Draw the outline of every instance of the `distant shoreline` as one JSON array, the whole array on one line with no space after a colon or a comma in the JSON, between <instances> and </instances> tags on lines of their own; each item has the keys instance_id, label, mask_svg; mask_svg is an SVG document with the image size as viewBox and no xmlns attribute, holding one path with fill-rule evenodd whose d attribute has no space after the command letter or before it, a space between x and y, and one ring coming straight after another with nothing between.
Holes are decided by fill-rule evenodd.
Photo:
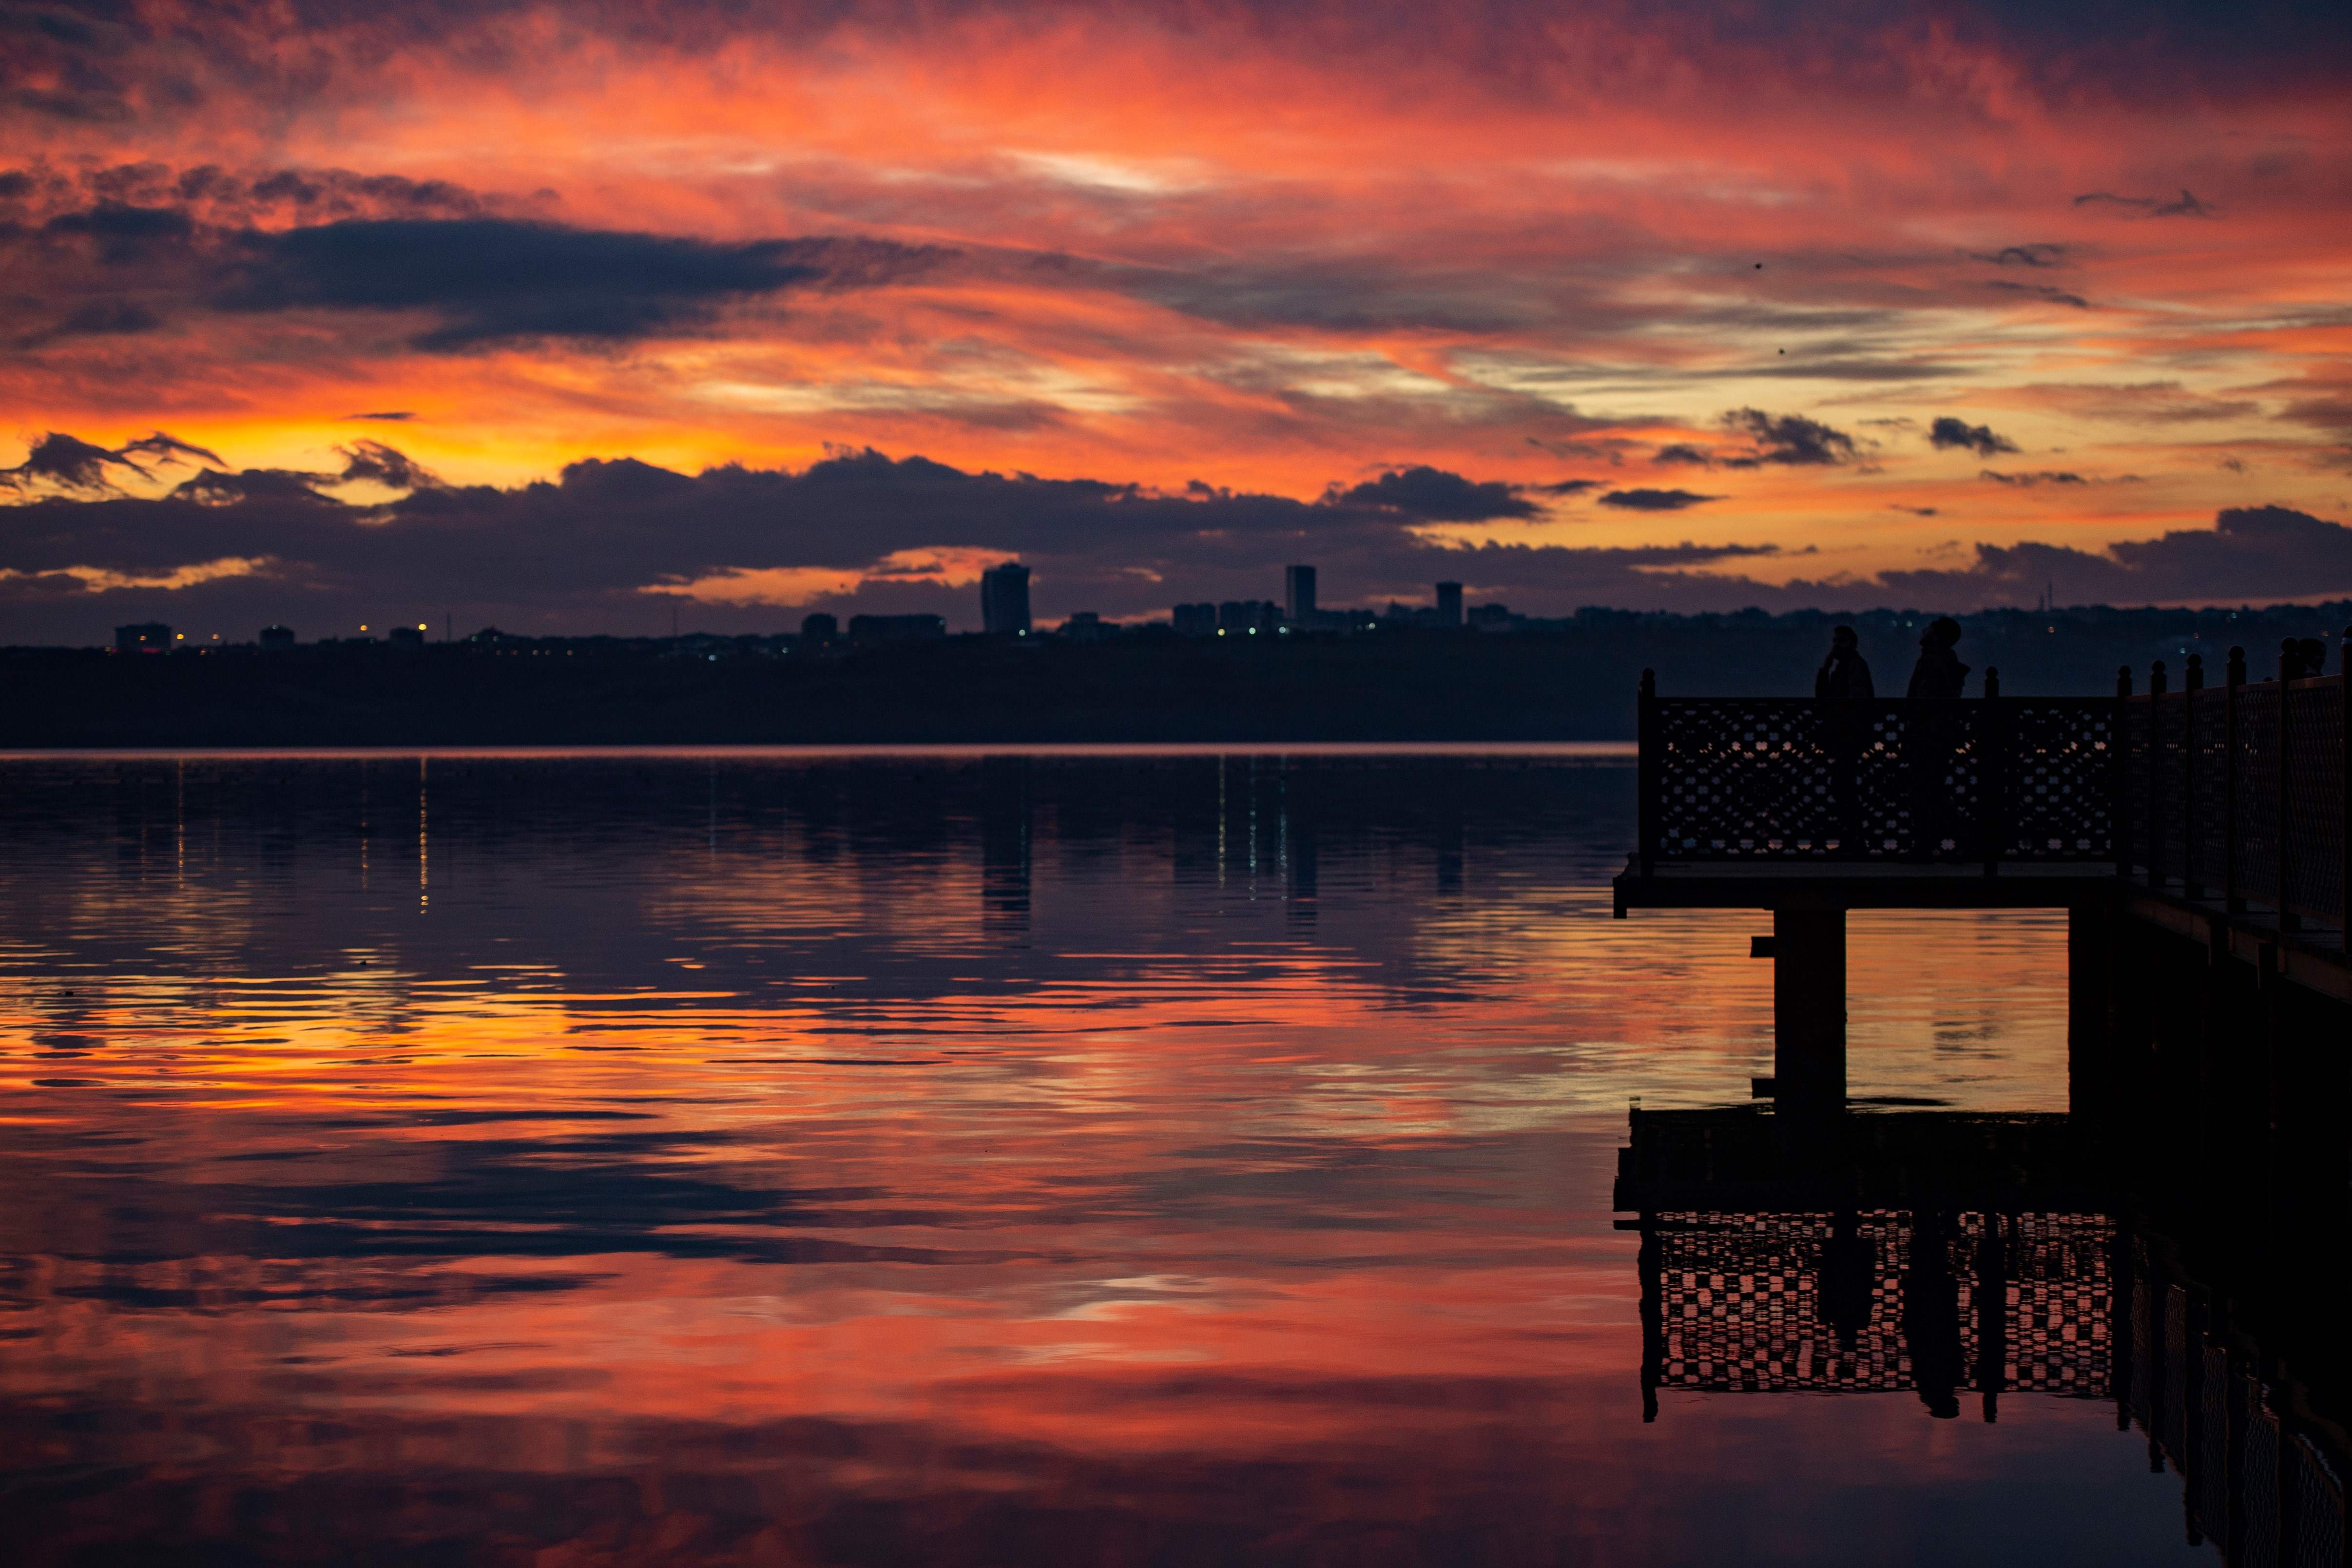
<instances>
[{"instance_id":1,"label":"distant shoreline","mask_svg":"<svg viewBox=\"0 0 2352 1568\"><path fill-rule=\"evenodd\" d=\"M1642 672L1654 668L1662 695L1809 696L1829 642L1827 616L1593 616L1568 626L1500 633L1406 626L1360 635L961 637L893 641L682 638L650 644L491 637L452 642L329 641L265 650L249 645L170 652L0 648L0 751L32 752L347 751L367 752L783 749L967 748L1046 753L1056 747L1291 751L1314 745L1425 750L1626 742ZM1971 696L1996 666L2009 696L2113 694L2121 667L2146 690L2154 661L2166 661L2177 686L2201 659L2206 684L2221 684L2230 647L2243 647L2250 680L2275 672L2281 637L2335 639L2340 627L2310 612L2169 614L2057 611L1967 617L1959 650ZM1918 647L1917 616L1854 621L1878 693L1902 693Z\"/></svg>"},{"instance_id":2,"label":"distant shoreline","mask_svg":"<svg viewBox=\"0 0 2352 1568\"><path fill-rule=\"evenodd\" d=\"M882 759L961 760L1004 756L1082 760L1167 757L1501 757L1605 763L1632 762L1637 755L1633 740L1545 742L984 742L835 744L635 744L530 746L378 746L0 748L0 764L21 762L92 762L185 759L209 761L463 760L692 759L808 761Z\"/></svg>"}]
</instances>

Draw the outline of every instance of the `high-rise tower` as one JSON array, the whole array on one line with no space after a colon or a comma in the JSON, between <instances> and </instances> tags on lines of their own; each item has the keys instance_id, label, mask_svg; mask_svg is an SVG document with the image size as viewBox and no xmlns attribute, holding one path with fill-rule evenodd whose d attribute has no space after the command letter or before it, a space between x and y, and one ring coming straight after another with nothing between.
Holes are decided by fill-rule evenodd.
<instances>
[{"instance_id":1,"label":"high-rise tower","mask_svg":"<svg viewBox=\"0 0 2352 1568\"><path fill-rule=\"evenodd\" d=\"M1016 562L1007 562L983 571L981 581L984 631L992 635L1023 636L1030 631L1032 623L1029 591L1030 569Z\"/></svg>"},{"instance_id":2,"label":"high-rise tower","mask_svg":"<svg viewBox=\"0 0 2352 1568\"><path fill-rule=\"evenodd\" d=\"M1285 568L1286 607L1287 619L1296 624L1304 624L1314 619L1317 607L1317 569L1313 565L1293 564Z\"/></svg>"}]
</instances>

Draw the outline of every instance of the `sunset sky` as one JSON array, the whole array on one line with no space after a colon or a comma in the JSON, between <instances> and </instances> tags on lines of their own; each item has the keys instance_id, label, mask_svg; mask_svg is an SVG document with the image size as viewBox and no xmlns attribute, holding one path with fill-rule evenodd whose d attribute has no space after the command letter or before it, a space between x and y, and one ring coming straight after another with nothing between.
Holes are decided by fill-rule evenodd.
<instances>
[{"instance_id":1,"label":"sunset sky","mask_svg":"<svg viewBox=\"0 0 2352 1568\"><path fill-rule=\"evenodd\" d=\"M1016 554L1034 567L1039 614L1162 615L1177 600L1277 595L1284 562L1318 562L1327 603L1422 602L1440 576L1522 610L2021 603L2269 601L2352 590L2352 37L2342 5L1679 4L733 4L64 0L12 10L0 37L0 641L93 642L131 617L246 637L268 619L318 636L391 619L547 631L788 628L807 609L932 609L976 624L978 570Z\"/></svg>"}]
</instances>

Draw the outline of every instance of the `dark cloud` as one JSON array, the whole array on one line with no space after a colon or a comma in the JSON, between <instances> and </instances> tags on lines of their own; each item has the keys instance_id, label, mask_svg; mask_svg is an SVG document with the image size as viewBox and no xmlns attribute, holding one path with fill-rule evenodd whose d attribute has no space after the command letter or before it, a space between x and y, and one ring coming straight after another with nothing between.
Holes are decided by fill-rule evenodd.
<instances>
[{"instance_id":1,"label":"dark cloud","mask_svg":"<svg viewBox=\"0 0 2352 1568\"><path fill-rule=\"evenodd\" d=\"M826 236L730 242L574 226L489 210L512 206L443 183L290 170L256 178L141 163L66 176L52 170L16 171L17 223L0 222L0 256L35 312L17 346L33 349L71 338L154 331L177 316L209 310L252 315L299 310L404 315L424 321L412 343L431 352L451 352L527 339L608 341L702 331L726 307L790 292L877 289L934 270L957 254L942 248Z\"/></svg>"},{"instance_id":2,"label":"dark cloud","mask_svg":"<svg viewBox=\"0 0 2352 1568\"><path fill-rule=\"evenodd\" d=\"M2045 268L2062 266L2070 247L2063 244L2049 242L2035 242L2006 247L1995 252L1977 255L1977 258L1998 266Z\"/></svg>"},{"instance_id":3,"label":"dark cloud","mask_svg":"<svg viewBox=\"0 0 2352 1568\"><path fill-rule=\"evenodd\" d=\"M2079 294L2052 286L2029 284L2004 279L1990 279L1983 284L1988 289L2036 298L2050 303L2061 304L2078 309L2091 309L2089 301Z\"/></svg>"},{"instance_id":4,"label":"dark cloud","mask_svg":"<svg viewBox=\"0 0 2352 1568\"><path fill-rule=\"evenodd\" d=\"M1972 426L1955 416L1937 416L1933 420L1928 435L1929 443L1937 449L1963 449L1989 458L2003 453L2014 453L2020 449L2014 442L1982 425Z\"/></svg>"},{"instance_id":5,"label":"dark cloud","mask_svg":"<svg viewBox=\"0 0 2352 1568\"><path fill-rule=\"evenodd\" d=\"M2127 196L2104 191L2088 193L2075 196L2073 205L2078 207L2088 205L2110 205L2154 217L2177 216L2215 216L2215 209L2183 187L2178 199L2168 201L2151 197Z\"/></svg>"},{"instance_id":6,"label":"dark cloud","mask_svg":"<svg viewBox=\"0 0 2352 1568\"><path fill-rule=\"evenodd\" d=\"M1848 358L1816 360L1787 359L1723 373L1728 377L1759 376L1776 378L1899 383L1943 379L1967 373L1968 366L1945 362Z\"/></svg>"},{"instance_id":7,"label":"dark cloud","mask_svg":"<svg viewBox=\"0 0 2352 1568\"><path fill-rule=\"evenodd\" d=\"M346 484L368 480L392 489L418 491L440 489L442 480L400 450L376 441L363 439L333 449L345 462L341 469L330 472L283 469L205 470L181 484L172 493L173 499L218 506L251 501L338 504L326 492Z\"/></svg>"},{"instance_id":8,"label":"dark cloud","mask_svg":"<svg viewBox=\"0 0 2352 1568\"><path fill-rule=\"evenodd\" d=\"M1034 568L1040 613L1163 614L1177 600L1268 596L1284 561L1317 562L1332 604L1425 596L1430 583L1448 579L1526 607L1719 598L1736 588L1706 577L1683 589L1660 575L1772 552L1771 547L1685 542L1633 548L1435 544L1414 532L1434 509L1488 516L1513 490L1452 476L1370 482L1370 503L1339 491L1313 501L1200 488L1171 496L1125 484L962 471L929 459L842 450L800 472L724 467L693 477L628 459L577 462L554 480L513 489L423 487L380 505L350 505L331 493L343 474L205 472L164 499L45 500L0 509L0 641L94 641L117 621L151 616L237 630L275 621L306 626L437 616L529 630L646 632L667 626L670 595L699 599L698 623L772 630L814 602L837 610L932 610L965 626L976 617L976 590L952 561L1015 553ZM362 456L390 468L389 448Z\"/></svg>"},{"instance_id":9,"label":"dark cloud","mask_svg":"<svg viewBox=\"0 0 2352 1568\"><path fill-rule=\"evenodd\" d=\"M1983 479L2009 486L2029 488L2045 485L2081 485L2088 482L2083 475L2070 471L2046 470L2008 473L1984 468L1979 477Z\"/></svg>"},{"instance_id":10,"label":"dark cloud","mask_svg":"<svg viewBox=\"0 0 2352 1568\"><path fill-rule=\"evenodd\" d=\"M128 443L118 450L118 455L127 458L147 458L169 462L192 458L220 465L224 460L213 451L181 440L159 431Z\"/></svg>"},{"instance_id":11,"label":"dark cloud","mask_svg":"<svg viewBox=\"0 0 2352 1568\"><path fill-rule=\"evenodd\" d=\"M189 457L218 464L221 460L215 454L158 431L115 449L103 447L64 433L49 432L33 445L24 464L0 470L0 488L26 494L53 491L83 495L118 495L117 469L149 479L158 465L177 463Z\"/></svg>"},{"instance_id":12,"label":"dark cloud","mask_svg":"<svg viewBox=\"0 0 2352 1568\"><path fill-rule=\"evenodd\" d=\"M1631 489L1612 491L1599 498L1599 504L1619 509L1646 511L1668 511L1684 510L1705 502L1725 499L1719 496L1706 495L1681 489Z\"/></svg>"},{"instance_id":13,"label":"dark cloud","mask_svg":"<svg viewBox=\"0 0 2352 1568\"><path fill-rule=\"evenodd\" d=\"M438 478L404 454L378 441L362 439L347 446L335 447L336 452L346 459L345 467L336 478L339 484L368 479L394 489L412 489L437 488L442 484Z\"/></svg>"},{"instance_id":14,"label":"dark cloud","mask_svg":"<svg viewBox=\"0 0 2352 1568\"><path fill-rule=\"evenodd\" d=\"M404 422L415 419L416 416L412 411L376 411L352 414L341 416L346 421Z\"/></svg>"},{"instance_id":15,"label":"dark cloud","mask_svg":"<svg viewBox=\"0 0 2352 1568\"><path fill-rule=\"evenodd\" d=\"M103 300L75 307L48 325L16 339L19 348L33 349L65 338L133 335L154 331L163 325L163 318L146 306L130 300Z\"/></svg>"},{"instance_id":16,"label":"dark cloud","mask_svg":"<svg viewBox=\"0 0 2352 1568\"><path fill-rule=\"evenodd\" d=\"M2330 431L2352 432L2352 384L2339 389L2327 390L2317 395L2294 398L2280 409L2280 417Z\"/></svg>"},{"instance_id":17,"label":"dark cloud","mask_svg":"<svg viewBox=\"0 0 2352 1568\"><path fill-rule=\"evenodd\" d=\"M171 492L173 500L195 502L209 507L227 507L254 501L331 506L331 501L320 493L319 486L333 481L331 476L281 469L248 469L234 472L204 470L180 484Z\"/></svg>"},{"instance_id":18,"label":"dark cloud","mask_svg":"<svg viewBox=\"0 0 2352 1568\"><path fill-rule=\"evenodd\" d=\"M1890 510L1922 518L1939 516L1939 509L1935 507L1907 505L1897 503L1890 506Z\"/></svg>"},{"instance_id":19,"label":"dark cloud","mask_svg":"<svg viewBox=\"0 0 2352 1568\"><path fill-rule=\"evenodd\" d=\"M1381 474L1378 479L1333 493L1329 499L1344 503L1379 509L1425 521L1474 521L1505 518L1526 519L1541 515L1541 509L1520 495L1517 487L1499 481L1472 481L1459 475L1423 465Z\"/></svg>"},{"instance_id":20,"label":"dark cloud","mask_svg":"<svg viewBox=\"0 0 2352 1568\"><path fill-rule=\"evenodd\" d=\"M1651 460L1655 464L1668 466L1681 465L1685 466L1711 467L1714 461L1714 453L1689 443L1675 443L1661 447L1653 456Z\"/></svg>"},{"instance_id":21,"label":"dark cloud","mask_svg":"<svg viewBox=\"0 0 2352 1568\"><path fill-rule=\"evenodd\" d=\"M0 471L0 483L21 492L44 483L67 490L102 493L115 490L109 470L116 466L137 468L118 453L60 432L49 432L33 445L24 464Z\"/></svg>"},{"instance_id":22,"label":"dark cloud","mask_svg":"<svg viewBox=\"0 0 2352 1568\"><path fill-rule=\"evenodd\" d=\"M1856 456L1856 443L1851 436L1802 416L1791 415L1775 416L1757 408L1747 407L1726 412L1719 420L1725 429L1749 438L1753 447L1747 455L1724 459L1726 467L1755 467L1767 464L1799 466L1841 464Z\"/></svg>"},{"instance_id":23,"label":"dark cloud","mask_svg":"<svg viewBox=\"0 0 2352 1568\"><path fill-rule=\"evenodd\" d=\"M278 227L359 217L457 217L486 216L530 216L549 205L547 193L520 196L473 190L445 180L415 180L394 174L366 174L337 168L230 171L211 163L183 168L150 161L90 167L60 167L44 163L0 174L0 202L25 222L62 217L72 226L89 226L89 211L170 213L194 226Z\"/></svg>"},{"instance_id":24,"label":"dark cloud","mask_svg":"<svg viewBox=\"0 0 2352 1568\"><path fill-rule=\"evenodd\" d=\"M1886 574L1880 583L1899 603L2026 604L2053 584L2062 603L2126 605L2192 602L2262 602L2352 590L2352 528L2279 505L2221 510L2212 528L2170 531L2154 540L2118 543L2101 552L2039 542L2008 546L1978 545L1975 562L1964 570Z\"/></svg>"},{"instance_id":25,"label":"dark cloud","mask_svg":"<svg viewBox=\"0 0 2352 1568\"><path fill-rule=\"evenodd\" d=\"M1589 479L1572 479L1517 487L1526 492L1567 497L1580 495L1603 487L1607 481Z\"/></svg>"},{"instance_id":26,"label":"dark cloud","mask_svg":"<svg viewBox=\"0 0 2352 1568\"><path fill-rule=\"evenodd\" d=\"M306 307L426 313L442 323L414 339L416 347L444 353L522 338L624 339L694 330L705 323L719 305L792 289L869 288L910 278L939 264L950 252L872 240L803 238L733 243L494 218L357 219L238 237L243 275L218 298L225 308L260 312Z\"/></svg>"},{"instance_id":27,"label":"dark cloud","mask_svg":"<svg viewBox=\"0 0 2352 1568\"><path fill-rule=\"evenodd\" d=\"M85 211L64 213L51 218L42 227L47 236L84 237L93 241L100 260L110 265L121 265L140 260L160 250L184 245L194 235L195 224L185 213L167 208L130 205L109 202Z\"/></svg>"},{"instance_id":28,"label":"dark cloud","mask_svg":"<svg viewBox=\"0 0 2352 1568\"><path fill-rule=\"evenodd\" d=\"M690 614L713 629L776 629L813 601L837 609L929 609L966 626L976 618L976 589L928 557L954 551L1015 553L1034 567L1041 612L1161 613L1175 600L1271 595L1282 561L1315 561L1334 604L1411 597L1443 579L1539 614L1591 604L1681 609L2027 603L2050 581L2077 603L2277 598L2352 589L2352 530L2279 507L2223 512L2215 527L2092 552L2043 543L1980 548L1968 568L1772 585L1724 570L1775 548L1693 542L1603 550L1526 542L1449 548L1415 536L1416 517L1397 508L1197 489L1170 496L1123 484L966 472L926 459L844 450L800 472L721 468L691 477L626 459L576 463L554 481L515 488L424 487L381 506L353 507L320 491L341 475L205 472L163 500L86 491L0 509L0 641L100 641L115 622L148 616L244 634L272 620L310 626L434 615L533 631L646 632L667 627L670 595L699 595ZM109 474L115 453L65 437L44 447L41 462L57 471ZM1675 511L1699 500L1687 492L1624 490L1603 502L1637 510ZM823 584L832 575L867 581L845 598ZM761 573L782 574L758 595Z\"/></svg>"}]
</instances>

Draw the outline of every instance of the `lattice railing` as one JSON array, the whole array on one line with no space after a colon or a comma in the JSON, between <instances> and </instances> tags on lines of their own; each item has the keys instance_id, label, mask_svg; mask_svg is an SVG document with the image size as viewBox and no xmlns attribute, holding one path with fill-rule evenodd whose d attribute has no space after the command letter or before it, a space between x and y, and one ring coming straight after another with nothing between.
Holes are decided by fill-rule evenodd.
<instances>
[{"instance_id":1,"label":"lattice railing","mask_svg":"<svg viewBox=\"0 0 2352 1568\"><path fill-rule=\"evenodd\" d=\"M1990 864L2012 860L2113 862L2117 858L2115 761L2118 752L2116 704L2106 699L1906 700L1785 699L1645 699L1642 705L1642 851L1646 862L1839 861Z\"/></svg>"},{"instance_id":2,"label":"lattice railing","mask_svg":"<svg viewBox=\"0 0 2352 1568\"><path fill-rule=\"evenodd\" d=\"M2289 926L2305 919L2342 926L2352 888L2345 677L2247 683L2234 649L2228 684L2108 699L2001 698L1943 700L1658 698L1646 681L1640 703L1639 862L1645 875L1663 864L1850 862L1935 865L2044 863L2112 866L2192 893L2281 909Z\"/></svg>"},{"instance_id":3,"label":"lattice railing","mask_svg":"<svg viewBox=\"0 0 2352 1568\"><path fill-rule=\"evenodd\" d=\"M2228 720L2226 692L2185 694L2184 719L2191 735L2191 772L2181 809L2192 826L2185 875L2189 885L2199 889L2222 887L2227 876L2231 803L2228 781Z\"/></svg>"},{"instance_id":4,"label":"lattice railing","mask_svg":"<svg viewBox=\"0 0 2352 1568\"><path fill-rule=\"evenodd\" d=\"M2279 847L2275 834L2278 802L2279 686L2274 682L2245 687L2237 693L2236 742L2231 761L2236 790L2231 816L2234 872L2233 889L2249 898L2272 900L2276 893Z\"/></svg>"},{"instance_id":5,"label":"lattice railing","mask_svg":"<svg viewBox=\"0 0 2352 1568\"><path fill-rule=\"evenodd\" d=\"M2113 861L2116 847L2114 795L2115 763L2118 753L2114 703L2047 699L2000 700L1994 705L2003 743L2005 795L2003 859Z\"/></svg>"},{"instance_id":6,"label":"lattice railing","mask_svg":"<svg viewBox=\"0 0 2352 1568\"><path fill-rule=\"evenodd\" d=\"M2116 795L2123 826L2118 863L2195 893L2281 909L2292 919L2343 924L2347 893L2346 689L2342 675L2245 683L2123 698L2116 727L2121 757Z\"/></svg>"},{"instance_id":7,"label":"lattice railing","mask_svg":"<svg viewBox=\"0 0 2352 1568\"><path fill-rule=\"evenodd\" d=\"M2287 883L2282 894L2287 908L2332 923L2345 908L2347 736L2343 678L2295 682L2286 691L2286 756L2292 784L2281 796L2287 816L2282 826L2290 853L2284 858Z\"/></svg>"}]
</instances>

